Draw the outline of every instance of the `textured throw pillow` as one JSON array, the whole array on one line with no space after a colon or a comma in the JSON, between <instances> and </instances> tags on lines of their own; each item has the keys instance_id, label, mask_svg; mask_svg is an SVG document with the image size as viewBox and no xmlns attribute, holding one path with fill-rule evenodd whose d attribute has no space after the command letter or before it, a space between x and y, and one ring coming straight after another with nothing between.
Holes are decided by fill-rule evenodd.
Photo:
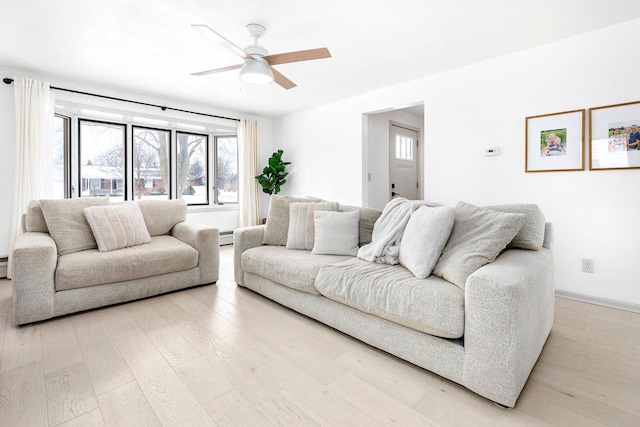
<instances>
[{"instance_id":1,"label":"textured throw pillow","mask_svg":"<svg viewBox=\"0 0 640 427\"><path fill-rule=\"evenodd\" d=\"M314 211L315 235L315 242L311 254L346 255L356 256L359 248L359 221L360 215L359 211L351 212Z\"/></svg>"},{"instance_id":2,"label":"textured throw pillow","mask_svg":"<svg viewBox=\"0 0 640 427\"><path fill-rule=\"evenodd\" d=\"M419 279L424 279L431 274L450 236L454 224L455 212L453 208L445 206L438 207L422 207L412 214L405 228L399 249L399 262Z\"/></svg>"},{"instance_id":3,"label":"textured throw pillow","mask_svg":"<svg viewBox=\"0 0 640 427\"><path fill-rule=\"evenodd\" d=\"M296 202L290 204L289 224L286 249L296 249L309 250L313 249L315 237L314 216L314 211L337 211L339 207L338 202L328 202L308 203Z\"/></svg>"},{"instance_id":4,"label":"textured throw pillow","mask_svg":"<svg viewBox=\"0 0 640 427\"><path fill-rule=\"evenodd\" d=\"M269 209L263 237L263 244L279 246L286 246L287 242L288 229L289 225L289 204L296 202L320 202L319 199L289 197L285 196L271 195Z\"/></svg>"},{"instance_id":5,"label":"textured throw pillow","mask_svg":"<svg viewBox=\"0 0 640 427\"><path fill-rule=\"evenodd\" d=\"M538 250L542 248L545 235L545 216L541 209L535 204L504 204L506 205L487 206L486 208L497 211L512 213L519 213L527 215L527 219L520 230L507 247L510 248L517 248L533 250Z\"/></svg>"},{"instance_id":6,"label":"textured throw pillow","mask_svg":"<svg viewBox=\"0 0 640 427\"><path fill-rule=\"evenodd\" d=\"M41 199L40 204L50 234L56 244L59 256L90 249L95 249L97 246L93 233L86 219L84 212L84 207L95 206L105 206L109 204L109 198L94 198L59 199L53 200Z\"/></svg>"},{"instance_id":7,"label":"textured throw pillow","mask_svg":"<svg viewBox=\"0 0 640 427\"><path fill-rule=\"evenodd\" d=\"M100 206L88 207L84 209L87 220L92 230L100 252L106 252L147 243L150 243L152 239L147 229L140 209L137 203L133 202L109 206Z\"/></svg>"},{"instance_id":8,"label":"textured throw pillow","mask_svg":"<svg viewBox=\"0 0 640 427\"><path fill-rule=\"evenodd\" d=\"M467 278L480 267L493 261L520 230L526 219L526 215L514 213L504 213L460 202L455 209L455 219L452 233L436 266L432 273L464 289Z\"/></svg>"}]
</instances>

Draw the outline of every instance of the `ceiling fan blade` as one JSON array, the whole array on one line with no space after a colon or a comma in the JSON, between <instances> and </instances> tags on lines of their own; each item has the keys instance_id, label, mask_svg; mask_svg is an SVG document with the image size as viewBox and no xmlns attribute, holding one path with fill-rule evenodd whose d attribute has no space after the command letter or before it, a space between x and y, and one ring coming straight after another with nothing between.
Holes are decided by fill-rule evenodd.
<instances>
[{"instance_id":1,"label":"ceiling fan blade","mask_svg":"<svg viewBox=\"0 0 640 427\"><path fill-rule=\"evenodd\" d=\"M312 49L308 50L291 52L287 53L270 55L263 57L270 65L274 65L318 59L330 58L331 54L327 48L319 48L317 49Z\"/></svg>"},{"instance_id":2,"label":"ceiling fan blade","mask_svg":"<svg viewBox=\"0 0 640 427\"><path fill-rule=\"evenodd\" d=\"M192 24L191 26L204 34L220 45L226 48L232 52L244 59L253 59L244 50L234 44L212 29L206 25L202 24Z\"/></svg>"},{"instance_id":3,"label":"ceiling fan blade","mask_svg":"<svg viewBox=\"0 0 640 427\"><path fill-rule=\"evenodd\" d=\"M274 81L282 87L287 90L297 86L297 85L290 80L282 74L272 67L271 67L274 77Z\"/></svg>"},{"instance_id":4,"label":"ceiling fan blade","mask_svg":"<svg viewBox=\"0 0 640 427\"><path fill-rule=\"evenodd\" d=\"M196 76L200 76L212 74L227 71L233 70L241 68L244 64L237 64L239 65L234 65L220 68L193 73L190 75Z\"/></svg>"}]
</instances>

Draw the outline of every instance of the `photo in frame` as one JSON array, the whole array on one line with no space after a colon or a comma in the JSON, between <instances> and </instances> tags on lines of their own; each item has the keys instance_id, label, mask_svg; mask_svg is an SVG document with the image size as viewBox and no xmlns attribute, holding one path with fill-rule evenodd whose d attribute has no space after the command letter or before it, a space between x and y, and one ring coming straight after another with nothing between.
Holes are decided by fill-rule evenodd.
<instances>
[{"instance_id":1,"label":"photo in frame","mask_svg":"<svg viewBox=\"0 0 640 427\"><path fill-rule=\"evenodd\" d=\"M526 137L525 154L525 172L577 171L584 170L584 128L585 110L574 110L570 111L526 117L525 130Z\"/></svg>"},{"instance_id":2,"label":"photo in frame","mask_svg":"<svg viewBox=\"0 0 640 427\"><path fill-rule=\"evenodd\" d=\"M633 169L640 168L640 101L598 107L589 109L590 134L589 157L589 170L596 170Z\"/></svg>"}]
</instances>

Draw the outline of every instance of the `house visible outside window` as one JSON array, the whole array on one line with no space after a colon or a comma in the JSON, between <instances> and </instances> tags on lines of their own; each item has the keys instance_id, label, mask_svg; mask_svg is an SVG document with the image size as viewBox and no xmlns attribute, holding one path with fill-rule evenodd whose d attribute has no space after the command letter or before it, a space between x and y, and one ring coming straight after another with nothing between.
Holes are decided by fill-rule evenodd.
<instances>
[{"instance_id":1,"label":"house visible outside window","mask_svg":"<svg viewBox=\"0 0 640 427\"><path fill-rule=\"evenodd\" d=\"M208 145L208 136L194 133L177 132L177 142L176 177L177 198L181 198L191 205L209 203L208 190L208 153L207 149Z\"/></svg>"},{"instance_id":2,"label":"house visible outside window","mask_svg":"<svg viewBox=\"0 0 640 427\"><path fill-rule=\"evenodd\" d=\"M122 124L95 121L80 119L79 124L79 167L81 187L80 197L110 197L112 201L125 201L126 174L125 163L125 134L126 126Z\"/></svg>"},{"instance_id":3,"label":"house visible outside window","mask_svg":"<svg viewBox=\"0 0 640 427\"><path fill-rule=\"evenodd\" d=\"M231 204L238 203L238 142L236 136L215 136L216 156L216 182L215 186L216 190L215 194L216 196L215 202L221 204Z\"/></svg>"},{"instance_id":4,"label":"house visible outside window","mask_svg":"<svg viewBox=\"0 0 640 427\"><path fill-rule=\"evenodd\" d=\"M170 163L170 131L164 130L133 126L133 146L132 155L134 199L170 199L170 182L171 176Z\"/></svg>"}]
</instances>

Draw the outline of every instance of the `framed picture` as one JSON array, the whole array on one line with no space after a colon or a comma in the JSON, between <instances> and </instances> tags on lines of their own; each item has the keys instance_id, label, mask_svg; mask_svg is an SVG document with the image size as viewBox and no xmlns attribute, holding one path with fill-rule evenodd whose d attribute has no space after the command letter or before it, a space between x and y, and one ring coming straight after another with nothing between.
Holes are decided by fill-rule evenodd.
<instances>
[{"instance_id":1,"label":"framed picture","mask_svg":"<svg viewBox=\"0 0 640 427\"><path fill-rule=\"evenodd\" d=\"M584 128L585 110L575 110L570 111L527 117L526 122L525 172L575 171L584 170Z\"/></svg>"},{"instance_id":2,"label":"framed picture","mask_svg":"<svg viewBox=\"0 0 640 427\"><path fill-rule=\"evenodd\" d=\"M640 168L640 101L599 107L589 109L590 127L589 170L597 170L628 169Z\"/></svg>"}]
</instances>

